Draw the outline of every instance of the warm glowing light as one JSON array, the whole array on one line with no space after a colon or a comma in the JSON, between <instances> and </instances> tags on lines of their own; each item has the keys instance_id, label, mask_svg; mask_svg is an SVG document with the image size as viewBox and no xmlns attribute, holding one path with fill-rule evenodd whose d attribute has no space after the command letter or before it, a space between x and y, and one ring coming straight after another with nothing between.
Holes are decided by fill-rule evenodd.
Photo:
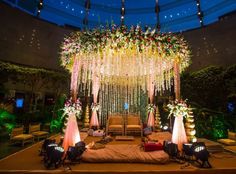
<instances>
[{"instance_id":1,"label":"warm glowing light","mask_svg":"<svg viewBox=\"0 0 236 174\"><path fill-rule=\"evenodd\" d=\"M163 130L168 130L168 126L165 125L163 128Z\"/></svg>"},{"instance_id":2,"label":"warm glowing light","mask_svg":"<svg viewBox=\"0 0 236 174\"><path fill-rule=\"evenodd\" d=\"M75 144L81 140L80 137L80 135L77 123L76 117L74 113L69 114L69 117L67 125L65 132L63 143L63 145L62 145L65 151L67 151L68 147L71 146L75 146Z\"/></svg>"},{"instance_id":3,"label":"warm glowing light","mask_svg":"<svg viewBox=\"0 0 236 174\"><path fill-rule=\"evenodd\" d=\"M179 116L175 116L174 127L173 126L172 142L178 145L178 149L181 150L182 150L183 147L181 146L185 143L187 143L187 138L183 122L183 116L181 115L177 115Z\"/></svg>"},{"instance_id":4,"label":"warm glowing light","mask_svg":"<svg viewBox=\"0 0 236 174\"><path fill-rule=\"evenodd\" d=\"M137 26L136 28L131 27L130 31L125 28L117 28L110 30L110 29L86 31L73 33L70 37L66 37L62 45L61 59L62 65L74 73L73 71L76 60L80 61L80 66L77 67L79 84L83 83L87 85L92 82L92 76L95 71L100 80L100 84L108 84L113 85L113 84L125 86L141 86L143 90L147 90L146 87L152 77L152 82L155 87L155 91L160 91L169 90L171 86L173 74L173 65L176 60L179 63L180 73L189 65L190 51L187 44L182 37L172 34L159 34L153 30L142 31L141 27ZM76 80L73 80L73 84L75 84ZM75 85L71 85L72 88Z\"/></svg>"}]
</instances>

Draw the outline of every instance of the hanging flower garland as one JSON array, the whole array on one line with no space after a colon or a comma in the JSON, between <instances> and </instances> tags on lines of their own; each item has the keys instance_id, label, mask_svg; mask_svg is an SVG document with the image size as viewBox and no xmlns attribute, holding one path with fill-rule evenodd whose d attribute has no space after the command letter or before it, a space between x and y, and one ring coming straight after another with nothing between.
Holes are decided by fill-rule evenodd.
<instances>
[{"instance_id":1,"label":"hanging flower garland","mask_svg":"<svg viewBox=\"0 0 236 174\"><path fill-rule=\"evenodd\" d=\"M181 116L185 117L189 117L190 111L193 111L191 110L193 109L188 107L186 102L187 100L182 101L184 100L177 101L179 100L175 100L175 101L167 105L168 108L170 112L168 118L172 115L176 117Z\"/></svg>"},{"instance_id":2,"label":"hanging flower garland","mask_svg":"<svg viewBox=\"0 0 236 174\"><path fill-rule=\"evenodd\" d=\"M75 60L78 60L78 64L79 84L83 83L87 85L83 85L89 87L94 73L99 79L101 84L131 86L140 86L144 91L146 87L145 85L150 77L153 76L153 82L157 91L161 91L171 88L171 79L174 73L173 68L174 62L179 62L180 73L190 64L190 51L186 42L180 35L171 34L171 33L162 34L150 29L143 31L140 26L130 28L130 30L123 26L121 27L112 26L112 29L106 28L82 31L73 33L65 38L61 46L61 56L60 58L62 66L71 71Z\"/></svg>"},{"instance_id":3,"label":"hanging flower garland","mask_svg":"<svg viewBox=\"0 0 236 174\"><path fill-rule=\"evenodd\" d=\"M116 52L121 52L125 50L133 52L142 52L148 50L152 54L154 54L168 58L173 57L171 58L177 57L172 55L178 54L179 61L181 62L183 68L188 67L190 52L188 46L184 39L179 35L175 35L170 33L162 34L158 33L154 30L148 29L144 32L140 26L132 27L129 31L125 26L117 27L114 25L111 30L109 29L99 29L89 30L78 32L73 33L64 39L61 48L61 61L62 65L69 69L71 68L71 64L73 64L73 55L80 54L89 54L106 51L106 49L110 49Z\"/></svg>"}]
</instances>

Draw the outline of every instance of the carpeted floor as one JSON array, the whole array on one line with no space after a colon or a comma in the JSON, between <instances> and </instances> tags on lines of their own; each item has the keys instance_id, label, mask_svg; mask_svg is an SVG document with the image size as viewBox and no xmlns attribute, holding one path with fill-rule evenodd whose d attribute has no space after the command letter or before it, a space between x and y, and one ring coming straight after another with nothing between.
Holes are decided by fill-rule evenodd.
<instances>
[{"instance_id":1,"label":"carpeted floor","mask_svg":"<svg viewBox=\"0 0 236 174\"><path fill-rule=\"evenodd\" d=\"M227 174L232 173L236 174L236 156L232 154L227 152L223 152L212 155L209 160L213 167L212 169L200 169L192 165L180 164L173 162L164 165L148 164L126 163L85 163L70 165L71 169L70 172L66 166L62 166L55 170L46 170L43 164L41 156L38 156L42 143L41 142L34 145L16 153L5 158L0 161L0 173L55 173L62 173L66 172L73 173L115 173L119 174L130 173L160 173L176 173L174 174L183 173L194 173L201 174L199 173L210 174L222 173ZM136 136L134 141L114 141L109 144L126 144L124 143L133 144L139 144L142 140ZM94 141L100 140L100 137L87 137L84 142L88 143ZM60 135L55 138L60 139Z\"/></svg>"}]
</instances>

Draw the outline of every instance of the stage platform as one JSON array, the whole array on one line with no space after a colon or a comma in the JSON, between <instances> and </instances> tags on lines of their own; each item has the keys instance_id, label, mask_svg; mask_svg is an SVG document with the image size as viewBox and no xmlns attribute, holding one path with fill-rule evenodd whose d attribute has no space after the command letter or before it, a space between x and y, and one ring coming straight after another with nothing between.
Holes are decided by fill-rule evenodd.
<instances>
[{"instance_id":1,"label":"stage platform","mask_svg":"<svg viewBox=\"0 0 236 174\"><path fill-rule=\"evenodd\" d=\"M195 167L197 166L175 163L177 162L171 162L167 164L162 165L152 164L130 163L85 163L70 165L71 169L69 171L67 166L62 166L57 169L46 170L44 166L42 161L42 157L38 155L42 144L42 141L25 149L0 160L0 173L19 173L17 174L26 173L66 173L72 173L89 174L96 173L123 174L127 173L144 174L151 173L164 174L173 173L178 174L183 173L206 174L216 174L220 173L229 174L236 174L236 155L228 152L223 152L211 154L211 156L209 160L213 167L212 169L202 169ZM129 143L135 144L140 142L142 140L136 136L134 141L114 141L109 144L122 144ZM87 137L85 140L86 144L92 141L96 141L100 139L100 137ZM59 139L61 137L59 135L55 138Z\"/></svg>"}]
</instances>

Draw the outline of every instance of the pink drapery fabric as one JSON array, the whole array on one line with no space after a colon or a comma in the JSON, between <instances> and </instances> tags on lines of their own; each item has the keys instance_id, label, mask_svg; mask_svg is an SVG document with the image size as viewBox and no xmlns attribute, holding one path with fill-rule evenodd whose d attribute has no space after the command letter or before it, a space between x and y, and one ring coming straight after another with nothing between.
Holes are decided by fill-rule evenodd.
<instances>
[{"instance_id":1,"label":"pink drapery fabric","mask_svg":"<svg viewBox=\"0 0 236 174\"><path fill-rule=\"evenodd\" d=\"M150 127L154 127L155 121L154 117L154 113L153 112L149 112L148 121L147 126Z\"/></svg>"},{"instance_id":2,"label":"pink drapery fabric","mask_svg":"<svg viewBox=\"0 0 236 174\"><path fill-rule=\"evenodd\" d=\"M183 116L179 115L177 116L175 116L175 118L173 130L172 137L172 142L178 145L178 149L181 151L182 151L183 145L183 143L187 143L187 138L183 122Z\"/></svg>"},{"instance_id":3,"label":"pink drapery fabric","mask_svg":"<svg viewBox=\"0 0 236 174\"><path fill-rule=\"evenodd\" d=\"M93 75L92 79L93 83L92 86L93 100L95 106L97 103L97 99L100 85L100 81L98 76L94 74ZM90 129L93 126L99 127L98 115L97 114L97 109L93 109L92 112L92 114L90 122Z\"/></svg>"},{"instance_id":4,"label":"pink drapery fabric","mask_svg":"<svg viewBox=\"0 0 236 174\"><path fill-rule=\"evenodd\" d=\"M148 80L148 95L150 100L150 104L153 104L154 94L154 87L155 89L154 84L154 79L153 74L151 74ZM150 127L154 127L155 121L154 114L154 110L153 112L149 112L147 126Z\"/></svg>"},{"instance_id":5,"label":"pink drapery fabric","mask_svg":"<svg viewBox=\"0 0 236 174\"><path fill-rule=\"evenodd\" d=\"M71 75L71 82L70 86L72 99L75 100L77 97L78 83L78 79L80 64L79 60L75 58L75 59L72 70Z\"/></svg>"},{"instance_id":6,"label":"pink drapery fabric","mask_svg":"<svg viewBox=\"0 0 236 174\"><path fill-rule=\"evenodd\" d=\"M77 123L76 117L74 113L70 113L68 117L69 117L68 120L65 132L63 143L62 145L65 151L67 151L69 146L75 146L75 144L81 140L80 137L80 135Z\"/></svg>"}]
</instances>

